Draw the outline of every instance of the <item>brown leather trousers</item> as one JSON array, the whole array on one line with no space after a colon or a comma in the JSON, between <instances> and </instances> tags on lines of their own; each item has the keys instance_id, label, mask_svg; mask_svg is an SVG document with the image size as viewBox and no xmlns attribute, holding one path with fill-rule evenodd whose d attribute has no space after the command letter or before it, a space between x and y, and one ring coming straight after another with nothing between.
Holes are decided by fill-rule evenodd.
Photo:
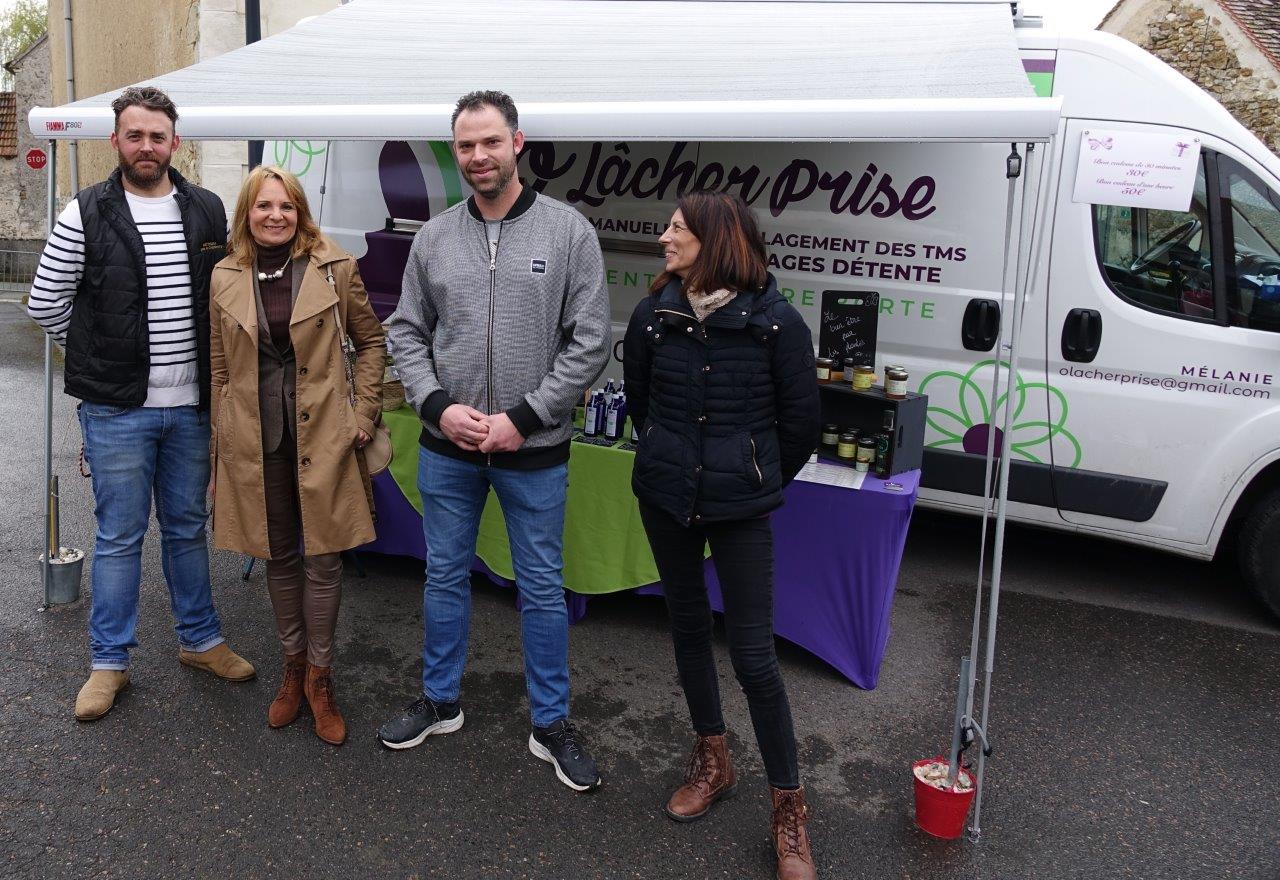
<instances>
[{"instance_id":1,"label":"brown leather trousers","mask_svg":"<svg viewBox=\"0 0 1280 880\"><path fill-rule=\"evenodd\" d=\"M296 441L287 427L278 448L270 452L264 451L264 474L270 559L266 564L266 580L276 620L279 640L286 655L305 653L312 666L331 667L334 654L334 635L340 603L342 564L339 552L305 556L301 553L302 531L298 497Z\"/></svg>"}]
</instances>

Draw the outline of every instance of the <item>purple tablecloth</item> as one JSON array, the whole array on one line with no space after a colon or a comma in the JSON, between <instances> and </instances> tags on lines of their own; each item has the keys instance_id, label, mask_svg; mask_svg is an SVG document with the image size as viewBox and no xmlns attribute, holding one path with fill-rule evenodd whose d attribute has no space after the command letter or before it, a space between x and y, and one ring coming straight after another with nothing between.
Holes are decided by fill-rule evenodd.
<instances>
[{"instance_id":1,"label":"purple tablecloth","mask_svg":"<svg viewBox=\"0 0 1280 880\"><path fill-rule=\"evenodd\" d=\"M918 470L883 481L869 475L859 490L795 481L786 489L786 504L772 515L775 544L775 632L829 663L859 687L874 689L889 632L894 589L919 482ZM378 510L378 538L361 550L426 558L420 517L388 474L374 479L374 495ZM723 607L713 562L705 563L711 604L719 612ZM586 613L586 597L568 592L571 619L578 620ZM511 581L496 576L477 558L473 568L510 587ZM641 594L659 595L660 583L639 588Z\"/></svg>"},{"instance_id":2,"label":"purple tablecloth","mask_svg":"<svg viewBox=\"0 0 1280 880\"><path fill-rule=\"evenodd\" d=\"M885 482L870 476L859 490L795 481L786 489L786 505L772 515L775 546L775 633L820 657L862 688L874 689L889 632L893 593L919 481L918 470L893 477L888 483L903 487L900 491L885 490ZM705 562L709 599L716 612L724 609L713 560ZM661 583L639 588L641 594L661 594Z\"/></svg>"}]
</instances>

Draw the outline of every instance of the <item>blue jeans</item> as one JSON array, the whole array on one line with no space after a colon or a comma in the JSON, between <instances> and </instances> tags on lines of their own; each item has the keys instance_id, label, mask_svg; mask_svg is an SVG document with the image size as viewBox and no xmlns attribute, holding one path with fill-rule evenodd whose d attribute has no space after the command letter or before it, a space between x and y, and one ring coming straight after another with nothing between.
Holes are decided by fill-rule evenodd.
<instances>
[{"instance_id":1,"label":"blue jeans","mask_svg":"<svg viewBox=\"0 0 1280 880\"><path fill-rule=\"evenodd\" d=\"M143 540L149 523L153 495L161 534L162 567L169 591L179 644L188 651L204 651L224 641L211 593L206 532L205 498L210 471L209 454L210 429L208 415L191 406L159 408L132 408L83 402L78 409L88 463L91 469L97 525L92 570L92 606L89 627L92 669L128 669L130 648L135 647Z\"/></svg>"},{"instance_id":2,"label":"blue jeans","mask_svg":"<svg viewBox=\"0 0 1280 880\"><path fill-rule=\"evenodd\" d=\"M424 596L423 692L433 702L457 702L468 645L471 603L470 570L475 554L479 523L490 486L494 489L505 518L520 599L525 674L533 725L547 726L569 714L568 618L563 586L562 544L568 465L525 471L485 467L456 460L422 448L420 452L418 487L422 497L427 556Z\"/></svg>"}]
</instances>

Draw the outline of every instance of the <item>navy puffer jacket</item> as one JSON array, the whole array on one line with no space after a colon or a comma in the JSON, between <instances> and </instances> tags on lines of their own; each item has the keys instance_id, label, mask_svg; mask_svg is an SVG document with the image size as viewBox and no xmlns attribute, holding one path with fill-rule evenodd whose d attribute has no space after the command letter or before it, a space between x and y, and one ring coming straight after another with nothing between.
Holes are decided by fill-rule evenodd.
<instances>
[{"instance_id":1,"label":"navy puffer jacket","mask_svg":"<svg viewBox=\"0 0 1280 880\"><path fill-rule=\"evenodd\" d=\"M771 274L763 291L743 291L699 324L678 280L640 302L633 313L624 341L624 372L629 410L640 436L632 477L633 491L642 502L667 512L684 524L747 519L780 507L783 487L792 480L817 446L820 429L820 406L810 331L799 314L780 293Z\"/></svg>"}]
</instances>

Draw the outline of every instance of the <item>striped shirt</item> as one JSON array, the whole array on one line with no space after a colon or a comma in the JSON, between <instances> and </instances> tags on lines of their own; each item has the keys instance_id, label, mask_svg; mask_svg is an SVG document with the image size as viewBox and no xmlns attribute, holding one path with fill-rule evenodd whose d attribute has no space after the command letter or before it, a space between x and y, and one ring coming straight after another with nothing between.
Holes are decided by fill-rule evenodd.
<instances>
[{"instance_id":1,"label":"striped shirt","mask_svg":"<svg viewBox=\"0 0 1280 880\"><path fill-rule=\"evenodd\" d=\"M200 403L196 332L189 264L181 215L173 193L157 198L141 197L125 191L128 207L143 241L146 258L150 363L146 407L193 405ZM28 314L61 344L65 345L74 299L84 269L85 241L78 200L73 198L61 213L41 255L28 302Z\"/></svg>"}]
</instances>

